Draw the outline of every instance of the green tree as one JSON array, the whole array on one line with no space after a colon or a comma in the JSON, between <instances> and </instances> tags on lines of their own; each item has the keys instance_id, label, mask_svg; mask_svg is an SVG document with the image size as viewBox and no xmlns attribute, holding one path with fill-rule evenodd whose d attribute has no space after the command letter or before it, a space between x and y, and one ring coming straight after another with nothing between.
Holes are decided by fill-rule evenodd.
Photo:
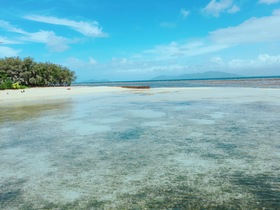
<instances>
[{"instance_id":1,"label":"green tree","mask_svg":"<svg viewBox=\"0 0 280 210\"><path fill-rule=\"evenodd\" d=\"M44 62L38 62L40 63L35 62L33 58L29 57L22 59L18 57L11 57L7 58L0 59L0 85L5 83L6 81L10 81L13 83L18 83L19 85L32 86L30 87L39 86L64 86L69 85L77 79L75 72L70 70L66 67L48 62L42 63ZM6 85L2 85L3 87Z\"/></svg>"}]
</instances>

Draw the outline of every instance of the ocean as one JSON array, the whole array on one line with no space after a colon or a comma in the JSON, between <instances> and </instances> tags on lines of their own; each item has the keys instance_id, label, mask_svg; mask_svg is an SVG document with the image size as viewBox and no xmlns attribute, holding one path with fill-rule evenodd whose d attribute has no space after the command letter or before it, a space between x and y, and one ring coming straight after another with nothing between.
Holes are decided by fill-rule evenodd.
<instances>
[{"instance_id":1,"label":"ocean","mask_svg":"<svg viewBox=\"0 0 280 210\"><path fill-rule=\"evenodd\" d=\"M170 87L251 87L274 88L280 88L280 76L275 76L273 77L250 77L228 78L195 79L179 80L157 80L137 81L115 82L84 82L73 84L77 86L83 85L92 86L130 86L128 85L135 86L149 86L153 88Z\"/></svg>"},{"instance_id":2,"label":"ocean","mask_svg":"<svg viewBox=\"0 0 280 210\"><path fill-rule=\"evenodd\" d=\"M223 79L223 87L177 88L165 88L171 86L181 87L190 81L170 81L163 85L161 81L149 83L152 87L162 87L145 90L125 89L119 92L112 92L77 95L67 99L50 101L45 104L31 104L7 106L0 106L0 209L154 209L280 209L280 90L274 81L255 84L250 83L252 88L228 85ZM201 81L208 84L214 81ZM136 85L148 85L141 82Z\"/></svg>"}]
</instances>

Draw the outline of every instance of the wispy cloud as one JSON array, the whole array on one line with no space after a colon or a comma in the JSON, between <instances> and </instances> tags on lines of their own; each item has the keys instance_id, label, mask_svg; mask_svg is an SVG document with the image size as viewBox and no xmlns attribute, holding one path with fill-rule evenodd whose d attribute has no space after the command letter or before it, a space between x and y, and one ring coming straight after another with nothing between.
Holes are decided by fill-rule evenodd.
<instances>
[{"instance_id":1,"label":"wispy cloud","mask_svg":"<svg viewBox=\"0 0 280 210\"><path fill-rule=\"evenodd\" d=\"M264 4L269 4L267 5L272 4L279 3L280 1L280 0L259 0L259 3Z\"/></svg>"},{"instance_id":2,"label":"wispy cloud","mask_svg":"<svg viewBox=\"0 0 280 210\"><path fill-rule=\"evenodd\" d=\"M234 5L229 9L226 11L231 14L232 14L236 13L240 11L240 8L238 6Z\"/></svg>"},{"instance_id":3,"label":"wispy cloud","mask_svg":"<svg viewBox=\"0 0 280 210\"><path fill-rule=\"evenodd\" d=\"M21 44L22 42L21 41L9 39L10 38L0 36L0 43L5 45L16 44Z\"/></svg>"},{"instance_id":4,"label":"wispy cloud","mask_svg":"<svg viewBox=\"0 0 280 210\"><path fill-rule=\"evenodd\" d=\"M89 64L94 65L96 65L98 63L94 58L90 57L89 60Z\"/></svg>"},{"instance_id":5,"label":"wispy cloud","mask_svg":"<svg viewBox=\"0 0 280 210\"><path fill-rule=\"evenodd\" d=\"M50 31L45 31L41 30L41 31L33 33L30 33L26 36L22 37L22 39L27 41L34 42L42 43L47 45L47 47L50 51L57 52L61 52L67 50L69 47L70 40L61 36L57 36L54 32Z\"/></svg>"},{"instance_id":6,"label":"wispy cloud","mask_svg":"<svg viewBox=\"0 0 280 210\"><path fill-rule=\"evenodd\" d=\"M30 20L49 24L65 26L70 28L86 36L93 37L106 37L107 35L102 29L99 25L98 22L94 21L90 22L78 21L69 20L64 18L60 18L48 16L30 15L26 15L28 16L24 16L24 18Z\"/></svg>"},{"instance_id":7,"label":"wispy cloud","mask_svg":"<svg viewBox=\"0 0 280 210\"><path fill-rule=\"evenodd\" d=\"M278 16L280 16L280 9L277 9L273 11L273 15Z\"/></svg>"},{"instance_id":8,"label":"wispy cloud","mask_svg":"<svg viewBox=\"0 0 280 210\"><path fill-rule=\"evenodd\" d=\"M239 44L243 43L262 42L268 42L278 40L280 40L280 30L274 26L280 25L280 14L277 12L273 12L273 15L265 17L257 18L252 18L237 26L220 29L216 30L217 31L210 32L210 36L215 42L223 44ZM265 25L265 30L263 29Z\"/></svg>"},{"instance_id":9,"label":"wispy cloud","mask_svg":"<svg viewBox=\"0 0 280 210\"><path fill-rule=\"evenodd\" d=\"M27 34L28 33L23 30L12 25L8 22L6 21L0 20L0 28L6 29L7 31L17 33L23 34Z\"/></svg>"},{"instance_id":10,"label":"wispy cloud","mask_svg":"<svg viewBox=\"0 0 280 210\"><path fill-rule=\"evenodd\" d=\"M66 50L69 48L69 44L74 42L75 41L61 36L57 36L53 31L49 31L39 30L41 31L31 33L24 30L20 28L16 27L9 23L10 22L0 20L0 28L6 29L9 32L20 34L15 40L11 40L4 37L0 37L0 41L1 41L5 44L21 44L24 42L30 42L41 43L46 44L46 45L48 49L49 50L53 52L61 52Z\"/></svg>"},{"instance_id":11,"label":"wispy cloud","mask_svg":"<svg viewBox=\"0 0 280 210\"><path fill-rule=\"evenodd\" d=\"M263 54L259 54L257 58L248 60L242 59L234 59L228 62L228 65L230 68L237 69L261 68L266 67L266 68L271 67L279 67L280 63L280 55L275 55Z\"/></svg>"},{"instance_id":12,"label":"wispy cloud","mask_svg":"<svg viewBox=\"0 0 280 210\"><path fill-rule=\"evenodd\" d=\"M204 8L203 7L202 12L208 15L214 16L215 17L219 17L221 13L225 13L224 12L232 14L237 12L241 10L240 9L237 5L234 4L233 0L222 0L218 1L214 0L211 0L209 4Z\"/></svg>"},{"instance_id":13,"label":"wispy cloud","mask_svg":"<svg viewBox=\"0 0 280 210\"><path fill-rule=\"evenodd\" d=\"M190 13L191 12L182 8L180 11L180 13L183 19L186 19L189 15Z\"/></svg>"},{"instance_id":14,"label":"wispy cloud","mask_svg":"<svg viewBox=\"0 0 280 210\"><path fill-rule=\"evenodd\" d=\"M146 50L136 56L140 59L147 58L149 58L155 60L162 60L175 59L183 57L195 56L200 55L211 53L219 51L228 47L227 45L223 44L219 44L213 43L215 44L208 43L201 41L194 41L192 42L183 42L185 43L172 42L166 45L160 45L156 46L152 49Z\"/></svg>"}]
</instances>

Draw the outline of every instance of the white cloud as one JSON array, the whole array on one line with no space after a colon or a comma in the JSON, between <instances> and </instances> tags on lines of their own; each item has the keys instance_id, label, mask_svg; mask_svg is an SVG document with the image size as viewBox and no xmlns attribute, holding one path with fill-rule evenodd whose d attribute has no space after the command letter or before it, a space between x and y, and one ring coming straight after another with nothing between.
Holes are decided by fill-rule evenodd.
<instances>
[{"instance_id":1,"label":"white cloud","mask_svg":"<svg viewBox=\"0 0 280 210\"><path fill-rule=\"evenodd\" d=\"M273 56L266 54L260 54L257 59L259 59L257 60L265 64L272 65L277 64L275 65L280 65L280 55Z\"/></svg>"},{"instance_id":2,"label":"white cloud","mask_svg":"<svg viewBox=\"0 0 280 210\"><path fill-rule=\"evenodd\" d=\"M233 0L221 0L219 1L215 0L211 0L209 4L202 10L205 14L214 16L215 17L219 17L219 16L222 12L226 12L232 14L237 12L241 9L239 7L233 4Z\"/></svg>"},{"instance_id":3,"label":"white cloud","mask_svg":"<svg viewBox=\"0 0 280 210\"><path fill-rule=\"evenodd\" d=\"M181 14L183 19L185 19L189 16L190 12L190 11L183 9L181 9L180 11L180 15Z\"/></svg>"},{"instance_id":4,"label":"white cloud","mask_svg":"<svg viewBox=\"0 0 280 210\"><path fill-rule=\"evenodd\" d=\"M238 69L256 69L263 68L280 67L280 55L274 55L276 56L265 54L260 54L257 58L248 60L240 59L234 59L228 62L228 66L229 68ZM279 68L279 72L280 74L280 70Z\"/></svg>"},{"instance_id":5,"label":"white cloud","mask_svg":"<svg viewBox=\"0 0 280 210\"><path fill-rule=\"evenodd\" d=\"M87 61L82 60L75 57L69 57L66 62L65 65L66 66L70 66L75 69L79 70L80 68L83 72L83 70L92 70L94 66L94 69L98 64L98 63L94 58L90 57L89 56L89 60Z\"/></svg>"},{"instance_id":6,"label":"white cloud","mask_svg":"<svg viewBox=\"0 0 280 210\"><path fill-rule=\"evenodd\" d=\"M115 66L125 66L134 64L134 63L133 61L123 57L121 58L119 58L113 57L110 63L110 65Z\"/></svg>"},{"instance_id":7,"label":"white cloud","mask_svg":"<svg viewBox=\"0 0 280 210\"><path fill-rule=\"evenodd\" d=\"M77 67L83 67L85 64L86 63L82 61L75 57L69 57L66 62L68 65L73 66L76 68Z\"/></svg>"},{"instance_id":8,"label":"white cloud","mask_svg":"<svg viewBox=\"0 0 280 210\"><path fill-rule=\"evenodd\" d=\"M95 37L105 37L108 35L102 31L102 28L100 28L98 22L94 21L90 22L79 21L75 21L62 18L61 18L52 17L48 16L30 15L23 17L26 19L39 22L51 24L56 25L66 26L86 36Z\"/></svg>"},{"instance_id":9,"label":"white cloud","mask_svg":"<svg viewBox=\"0 0 280 210\"><path fill-rule=\"evenodd\" d=\"M9 47L4 46L0 46L0 57L11 57L18 56L18 55L21 50L16 50Z\"/></svg>"},{"instance_id":10,"label":"white cloud","mask_svg":"<svg viewBox=\"0 0 280 210\"><path fill-rule=\"evenodd\" d=\"M146 60L132 61L126 58L115 58L105 63L101 63L91 64L90 60L88 61L84 61L73 57L68 59L65 65L72 69L76 70L79 76L78 81L86 81L94 78L98 80L104 78L116 80L133 80L150 79L159 75L178 75L188 73L211 71L222 71L230 73L234 73L244 75L275 75L280 74L280 55L276 55L260 54L258 57L250 59L238 59L226 60L219 56L215 56L204 59L199 58L199 64L196 62L185 62L187 59L179 60L174 60L172 61L168 60L156 61L152 59L150 60Z\"/></svg>"},{"instance_id":11,"label":"white cloud","mask_svg":"<svg viewBox=\"0 0 280 210\"><path fill-rule=\"evenodd\" d=\"M273 15L278 16L280 16L280 9L277 9L273 11Z\"/></svg>"},{"instance_id":12,"label":"white cloud","mask_svg":"<svg viewBox=\"0 0 280 210\"><path fill-rule=\"evenodd\" d=\"M50 32L46 44L50 51L57 52L61 52L66 51L69 47L68 43L69 43L68 39L65 38L60 36L56 36L53 32Z\"/></svg>"},{"instance_id":13,"label":"white cloud","mask_svg":"<svg viewBox=\"0 0 280 210\"><path fill-rule=\"evenodd\" d=\"M33 33L28 33L25 37L24 35L21 39L26 41L33 42L41 43L46 44L49 50L55 52L61 52L66 50L69 48L68 43L71 41L66 38L59 36L55 35L55 33L51 31L45 31L41 30L41 31Z\"/></svg>"},{"instance_id":14,"label":"white cloud","mask_svg":"<svg viewBox=\"0 0 280 210\"><path fill-rule=\"evenodd\" d=\"M97 63L97 62L94 58L90 57L89 60L89 64L94 65L98 64Z\"/></svg>"},{"instance_id":15,"label":"white cloud","mask_svg":"<svg viewBox=\"0 0 280 210\"><path fill-rule=\"evenodd\" d=\"M240 11L240 8L238 6L234 5L229 9L227 11L228 13L233 14Z\"/></svg>"},{"instance_id":16,"label":"white cloud","mask_svg":"<svg viewBox=\"0 0 280 210\"><path fill-rule=\"evenodd\" d=\"M266 4L274 4L280 2L280 0L259 0L259 3Z\"/></svg>"},{"instance_id":17,"label":"white cloud","mask_svg":"<svg viewBox=\"0 0 280 210\"><path fill-rule=\"evenodd\" d=\"M19 41L9 39L6 37L4 37L0 36L0 43L2 44L6 44L4 45L9 44L21 44L21 42Z\"/></svg>"},{"instance_id":18,"label":"white cloud","mask_svg":"<svg viewBox=\"0 0 280 210\"><path fill-rule=\"evenodd\" d=\"M155 46L154 48L147 50L143 51L142 53L137 55L138 58L151 58L155 60L159 60L174 59L182 57L196 56L219 51L228 47L227 45L223 44L215 44L205 43L201 41L195 41L191 42L187 42L183 43L171 42L170 44L164 45Z\"/></svg>"},{"instance_id":19,"label":"white cloud","mask_svg":"<svg viewBox=\"0 0 280 210\"><path fill-rule=\"evenodd\" d=\"M15 41L7 39L4 37L0 37L0 41L1 41L5 44L19 44L23 41L27 42L26 41L30 42L41 43L46 44L48 49L51 51L56 52L61 52L67 50L69 47L68 43L69 44L75 42L75 40L71 40L61 36L57 36L53 31L46 31L42 30L37 32L31 33L23 30L12 25L8 22L4 21L0 21L0 26L10 32L18 33L22 35L23 36L16 38L20 41Z\"/></svg>"},{"instance_id":20,"label":"white cloud","mask_svg":"<svg viewBox=\"0 0 280 210\"><path fill-rule=\"evenodd\" d=\"M274 12L274 15L266 17L256 18L252 18L237 26L220 29L209 33L211 38L216 42L222 44L237 44L246 43L263 42L267 42L276 41L280 40L280 30L276 26L280 25L280 15Z\"/></svg>"},{"instance_id":21,"label":"white cloud","mask_svg":"<svg viewBox=\"0 0 280 210\"><path fill-rule=\"evenodd\" d=\"M7 31L17 33L24 34L28 33L23 30L12 25L8 22L6 21L0 20L0 28L6 29Z\"/></svg>"},{"instance_id":22,"label":"white cloud","mask_svg":"<svg viewBox=\"0 0 280 210\"><path fill-rule=\"evenodd\" d=\"M165 61L161 62L151 62L145 61L135 62L130 65L115 66L109 63L105 69L110 69L114 71L114 74L119 74L121 77L125 75L131 79L141 77L145 79L150 79L158 75L177 75L184 74L190 72L220 71L239 74L244 75L264 75L280 75L280 55L261 54L255 58L249 59L234 59L227 61L219 56L215 56L211 58L209 63L204 60L200 60L200 64L193 63L186 64L188 63L172 62ZM149 75L149 78L144 78L145 75Z\"/></svg>"},{"instance_id":23,"label":"white cloud","mask_svg":"<svg viewBox=\"0 0 280 210\"><path fill-rule=\"evenodd\" d=\"M161 65L162 64L147 65L139 63L136 64L138 65L135 65L129 68L118 69L117 72L127 74L136 74L141 75L150 74L176 74L174 75L182 73L187 69L190 67L186 65L175 64ZM152 79L150 78L145 78L148 79Z\"/></svg>"}]
</instances>

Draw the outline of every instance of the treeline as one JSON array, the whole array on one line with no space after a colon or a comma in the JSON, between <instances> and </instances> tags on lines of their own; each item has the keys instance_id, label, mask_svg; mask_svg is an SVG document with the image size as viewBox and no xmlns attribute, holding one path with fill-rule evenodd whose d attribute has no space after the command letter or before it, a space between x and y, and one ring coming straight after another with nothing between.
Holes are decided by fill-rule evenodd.
<instances>
[{"instance_id":1,"label":"treeline","mask_svg":"<svg viewBox=\"0 0 280 210\"><path fill-rule=\"evenodd\" d=\"M0 85L1 89L11 88L10 86L5 88L5 84L7 85L16 84L14 87L26 86L30 87L41 86L69 86L72 82L76 80L76 76L74 71L72 71L67 68L63 66L47 62L43 63L44 62L35 62L34 59L29 57L22 59L18 57L9 57L0 59Z\"/></svg>"}]
</instances>

